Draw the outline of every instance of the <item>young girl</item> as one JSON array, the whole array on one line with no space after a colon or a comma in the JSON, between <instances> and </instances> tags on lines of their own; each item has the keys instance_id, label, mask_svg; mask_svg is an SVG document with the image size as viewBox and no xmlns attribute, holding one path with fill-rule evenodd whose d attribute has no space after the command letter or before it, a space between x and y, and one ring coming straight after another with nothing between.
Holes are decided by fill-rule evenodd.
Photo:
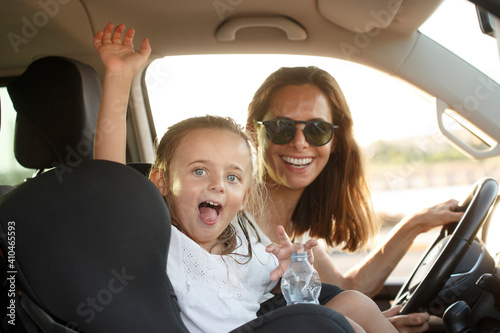
<instances>
[{"instance_id":1,"label":"young girl","mask_svg":"<svg viewBox=\"0 0 500 333\"><path fill-rule=\"evenodd\" d=\"M262 319L256 319L260 297L273 289L289 264L291 252L305 249L312 257L311 249L317 244L313 239L303 244L292 244L282 227L277 228L280 247L275 244L264 247L256 230L244 210L248 202L255 203L258 196L253 193L253 156L250 141L240 127L228 118L207 116L184 120L169 128L157 147L156 159L150 178L165 198L172 217L172 233L167 271L179 301L182 320L191 332L216 332L229 331L241 325L245 328L253 328L272 318L272 311ZM95 158L125 163L125 124L128 96L132 78L139 68L144 65L151 51L148 40L144 39L140 52L133 52L133 30L128 30L122 41L123 25L119 25L113 32L113 24L108 24L104 30L97 33L94 39L94 45L105 66L103 93L96 132ZM357 332L396 332L370 299L357 292L345 291L324 304L352 318L349 322Z\"/></svg>"}]
</instances>

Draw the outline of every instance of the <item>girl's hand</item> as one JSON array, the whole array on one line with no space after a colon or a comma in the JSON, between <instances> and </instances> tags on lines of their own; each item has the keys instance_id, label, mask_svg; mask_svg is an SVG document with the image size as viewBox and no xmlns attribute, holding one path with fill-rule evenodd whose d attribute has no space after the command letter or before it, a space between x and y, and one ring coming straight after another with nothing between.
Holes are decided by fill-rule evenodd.
<instances>
[{"instance_id":1,"label":"girl's hand","mask_svg":"<svg viewBox=\"0 0 500 333\"><path fill-rule=\"evenodd\" d=\"M125 29L125 25L121 24L116 27L113 32L114 24L109 22L104 30L97 32L94 38L94 47L98 52L107 72L119 72L125 74L129 74L133 76L145 64L151 52L149 41L146 37L142 43L140 52L134 52L133 39L135 33L134 29L127 30L122 40L122 36Z\"/></svg>"},{"instance_id":2,"label":"girl's hand","mask_svg":"<svg viewBox=\"0 0 500 333\"><path fill-rule=\"evenodd\" d=\"M313 247L317 245L317 241L312 239L307 241L305 244L299 243L292 243L289 238L282 226L278 226L277 231L281 246L274 243L267 246L266 251L275 255L279 259L279 264L277 268L271 272L271 280L274 281L282 277L291 262L291 252L301 252L306 251L308 255L308 260L312 265L314 261L312 250Z\"/></svg>"}]
</instances>

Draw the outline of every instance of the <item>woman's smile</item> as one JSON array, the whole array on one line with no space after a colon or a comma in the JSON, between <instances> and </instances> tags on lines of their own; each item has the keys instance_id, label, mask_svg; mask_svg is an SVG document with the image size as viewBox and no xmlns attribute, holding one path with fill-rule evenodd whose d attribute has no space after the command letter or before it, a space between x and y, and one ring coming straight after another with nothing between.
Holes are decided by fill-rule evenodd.
<instances>
[{"instance_id":1,"label":"woman's smile","mask_svg":"<svg viewBox=\"0 0 500 333\"><path fill-rule=\"evenodd\" d=\"M290 156L286 156L284 155L280 157L282 158L282 160L291 167L294 168L300 169L305 168L311 164L313 160L313 158L295 158Z\"/></svg>"}]
</instances>

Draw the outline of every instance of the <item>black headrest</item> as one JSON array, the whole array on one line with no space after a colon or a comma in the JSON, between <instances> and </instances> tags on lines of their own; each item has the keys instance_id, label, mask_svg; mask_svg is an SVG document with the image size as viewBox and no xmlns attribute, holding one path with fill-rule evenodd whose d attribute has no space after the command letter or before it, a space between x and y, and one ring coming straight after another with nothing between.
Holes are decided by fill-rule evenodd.
<instances>
[{"instance_id":1,"label":"black headrest","mask_svg":"<svg viewBox=\"0 0 500 333\"><path fill-rule=\"evenodd\" d=\"M16 267L16 284L37 304L49 314L63 323L71 323L84 332L181 332L185 330L171 296L170 283L166 274L166 260L170 237L170 217L164 200L152 182L131 168L120 164L101 160L84 161L76 168L53 169L23 184L0 198L0 241L3 253L7 255L9 251L7 235L14 235Z\"/></svg>"},{"instance_id":2,"label":"black headrest","mask_svg":"<svg viewBox=\"0 0 500 333\"><path fill-rule=\"evenodd\" d=\"M102 89L97 75L93 68L78 61L62 57L51 56L39 59L33 62L22 75L10 82L7 87L15 109L17 113L14 149L16 158L23 167L38 169L45 169L53 167L58 164L83 159L91 159L93 155L93 139Z\"/></svg>"}]
</instances>

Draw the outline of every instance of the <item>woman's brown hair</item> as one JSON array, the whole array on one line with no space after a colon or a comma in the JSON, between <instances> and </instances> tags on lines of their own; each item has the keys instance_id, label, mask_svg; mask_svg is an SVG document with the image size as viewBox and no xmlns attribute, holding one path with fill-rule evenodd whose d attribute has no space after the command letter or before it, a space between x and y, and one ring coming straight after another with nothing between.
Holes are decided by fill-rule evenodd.
<instances>
[{"instance_id":1,"label":"woman's brown hair","mask_svg":"<svg viewBox=\"0 0 500 333\"><path fill-rule=\"evenodd\" d=\"M247 128L255 128L255 121L262 121L268 112L274 95L281 88L292 85L298 86L310 84L318 88L327 96L332 114L332 122L339 126L335 131L333 141L333 151L325 167L318 176L304 191L296 207L292 217L293 229L293 236L298 236L308 233L311 237L324 239L329 246L342 246L343 250L354 251L365 247L374 235L377 228L377 222L373 211L371 199L364 172L362 152L354 138L352 116L345 98L336 80L328 72L313 66L308 67L284 67L277 70L267 78L256 92L249 106L247 122ZM270 171L270 165L266 159L265 151L269 144L265 131L261 130L255 136L257 140L260 175L259 179L263 182Z\"/></svg>"}]
</instances>

